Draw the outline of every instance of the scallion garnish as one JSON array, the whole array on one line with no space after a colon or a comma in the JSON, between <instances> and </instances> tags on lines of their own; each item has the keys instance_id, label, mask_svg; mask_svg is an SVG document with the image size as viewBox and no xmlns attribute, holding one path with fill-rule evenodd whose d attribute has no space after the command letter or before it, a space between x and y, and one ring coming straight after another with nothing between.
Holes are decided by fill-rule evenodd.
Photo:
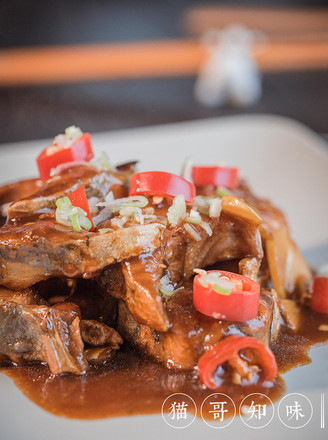
<instances>
[{"instance_id":1,"label":"scallion garnish","mask_svg":"<svg viewBox=\"0 0 328 440\"><path fill-rule=\"evenodd\" d=\"M217 284L213 284L212 287L213 290L218 293L224 295L230 295L232 290L233 289L226 289L222 287Z\"/></svg>"},{"instance_id":2,"label":"scallion garnish","mask_svg":"<svg viewBox=\"0 0 328 440\"><path fill-rule=\"evenodd\" d=\"M227 195L233 195L233 193L227 189L223 187L219 187L216 189L216 193L218 197L222 198Z\"/></svg>"},{"instance_id":3,"label":"scallion garnish","mask_svg":"<svg viewBox=\"0 0 328 440\"><path fill-rule=\"evenodd\" d=\"M181 193L174 198L173 203L169 208L167 213L167 217L169 222L172 226L177 226L177 225L179 221L186 213L186 202L184 197Z\"/></svg>"},{"instance_id":4,"label":"scallion garnish","mask_svg":"<svg viewBox=\"0 0 328 440\"><path fill-rule=\"evenodd\" d=\"M89 231L92 226L91 220L87 217L87 213L82 209L78 207L72 206L72 205L68 197L64 197L57 199L56 204L57 209L55 214L57 222L63 225L72 227L74 231L79 232L83 229Z\"/></svg>"}]
</instances>

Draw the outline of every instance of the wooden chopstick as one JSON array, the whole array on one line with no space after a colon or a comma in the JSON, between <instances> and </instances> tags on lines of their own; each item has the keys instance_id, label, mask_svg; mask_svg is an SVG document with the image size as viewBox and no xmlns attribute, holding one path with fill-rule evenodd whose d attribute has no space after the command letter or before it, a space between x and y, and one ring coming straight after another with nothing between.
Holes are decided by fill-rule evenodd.
<instances>
[{"instance_id":1,"label":"wooden chopstick","mask_svg":"<svg viewBox=\"0 0 328 440\"><path fill-rule=\"evenodd\" d=\"M188 9L183 15L182 21L186 31L194 35L200 35L210 29L221 29L232 24L239 24L253 30L259 30L265 33L269 37L270 41L277 39L284 40L297 37L302 38L311 38L327 36L328 30L328 8L318 7L289 8L273 7L237 6L202 5Z\"/></svg>"},{"instance_id":2,"label":"wooden chopstick","mask_svg":"<svg viewBox=\"0 0 328 440\"><path fill-rule=\"evenodd\" d=\"M201 46L193 41L161 41L155 42L120 44L89 45L35 48L28 48L5 50L0 51L0 85L9 85L71 82L92 80L117 79L168 76L180 76L194 74L200 65L206 58L206 54Z\"/></svg>"},{"instance_id":3,"label":"wooden chopstick","mask_svg":"<svg viewBox=\"0 0 328 440\"><path fill-rule=\"evenodd\" d=\"M13 86L77 82L84 81L113 80L139 78L162 77L174 77L196 75L208 56L206 48L196 40L171 40L165 41L119 44L88 45L8 49L0 51L0 86ZM321 40L282 42L278 41L258 42L254 44L253 53L260 69L265 72L314 69L328 68L328 37Z\"/></svg>"}]
</instances>

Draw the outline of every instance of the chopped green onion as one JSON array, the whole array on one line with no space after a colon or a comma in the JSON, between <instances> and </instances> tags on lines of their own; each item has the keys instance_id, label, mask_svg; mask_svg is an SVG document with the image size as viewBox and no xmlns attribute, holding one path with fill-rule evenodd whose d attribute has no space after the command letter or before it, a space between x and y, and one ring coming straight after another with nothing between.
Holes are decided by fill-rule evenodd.
<instances>
[{"instance_id":1,"label":"chopped green onion","mask_svg":"<svg viewBox=\"0 0 328 440\"><path fill-rule=\"evenodd\" d=\"M148 200L145 196L133 196L126 198L126 201L124 202L124 206L129 207L143 208L148 205L149 201Z\"/></svg>"},{"instance_id":2,"label":"chopped green onion","mask_svg":"<svg viewBox=\"0 0 328 440\"><path fill-rule=\"evenodd\" d=\"M222 203L221 199L217 198L213 199L209 202L209 216L215 218L219 218L221 213L222 207Z\"/></svg>"},{"instance_id":3,"label":"chopped green onion","mask_svg":"<svg viewBox=\"0 0 328 440\"><path fill-rule=\"evenodd\" d=\"M75 232L80 232L82 228L88 231L92 228L92 223L84 210L78 207L72 206L72 205L68 197L65 197L57 199L56 204L57 209L55 214L57 223L67 226L72 226Z\"/></svg>"},{"instance_id":4,"label":"chopped green onion","mask_svg":"<svg viewBox=\"0 0 328 440\"><path fill-rule=\"evenodd\" d=\"M218 293L224 295L230 295L232 290L233 289L225 289L220 286L217 284L213 284L212 287L213 290Z\"/></svg>"},{"instance_id":5,"label":"chopped green onion","mask_svg":"<svg viewBox=\"0 0 328 440\"><path fill-rule=\"evenodd\" d=\"M133 218L136 221L141 224L144 224L144 217L140 208L133 206L134 207L124 205L120 210L119 213L121 216L125 216Z\"/></svg>"},{"instance_id":6,"label":"chopped green onion","mask_svg":"<svg viewBox=\"0 0 328 440\"><path fill-rule=\"evenodd\" d=\"M208 236L212 236L213 232L212 229L209 224L203 221L200 222L200 227L201 227L205 230L208 235Z\"/></svg>"},{"instance_id":7,"label":"chopped green onion","mask_svg":"<svg viewBox=\"0 0 328 440\"><path fill-rule=\"evenodd\" d=\"M78 219L78 213L75 214L70 217L74 231L79 232L81 231L81 227Z\"/></svg>"},{"instance_id":8,"label":"chopped green onion","mask_svg":"<svg viewBox=\"0 0 328 440\"><path fill-rule=\"evenodd\" d=\"M70 126L65 129L65 135L69 137L73 137L73 138L77 139L83 135L83 134L82 130L74 125Z\"/></svg>"},{"instance_id":9,"label":"chopped green onion","mask_svg":"<svg viewBox=\"0 0 328 440\"><path fill-rule=\"evenodd\" d=\"M193 209L191 209L190 214L191 215L187 216L186 215L185 222L195 224L200 224L202 220L200 215L198 211Z\"/></svg>"},{"instance_id":10,"label":"chopped green onion","mask_svg":"<svg viewBox=\"0 0 328 440\"><path fill-rule=\"evenodd\" d=\"M184 196L181 193L174 198L173 203L168 210L167 215L168 220L169 222L172 226L176 226L181 218L183 217L186 212L186 204Z\"/></svg>"},{"instance_id":11,"label":"chopped green onion","mask_svg":"<svg viewBox=\"0 0 328 440\"><path fill-rule=\"evenodd\" d=\"M52 154L58 146L65 148L69 148L73 143L83 135L83 133L80 128L79 128L75 126L70 126L65 129L65 133L64 134L60 134L58 135L54 138L52 143L53 145L47 148L47 154Z\"/></svg>"},{"instance_id":12,"label":"chopped green onion","mask_svg":"<svg viewBox=\"0 0 328 440\"><path fill-rule=\"evenodd\" d=\"M208 205L207 209L204 207L199 207L197 208L200 213L204 215L209 216L209 207Z\"/></svg>"},{"instance_id":13,"label":"chopped green onion","mask_svg":"<svg viewBox=\"0 0 328 440\"><path fill-rule=\"evenodd\" d=\"M121 198L108 203L107 202L103 203L99 203L98 206L105 206L109 208L113 213L118 212L123 208L131 207L140 208L144 208L149 203L148 199L144 196L133 196L129 197Z\"/></svg>"},{"instance_id":14,"label":"chopped green onion","mask_svg":"<svg viewBox=\"0 0 328 440\"><path fill-rule=\"evenodd\" d=\"M210 206L211 201L215 199L214 197L196 196L194 199L193 208L200 212L202 214L209 216L209 212Z\"/></svg>"},{"instance_id":15,"label":"chopped green onion","mask_svg":"<svg viewBox=\"0 0 328 440\"><path fill-rule=\"evenodd\" d=\"M159 289L162 294L167 297L169 297L173 295L174 294L174 290L169 290L162 287Z\"/></svg>"},{"instance_id":16,"label":"chopped green onion","mask_svg":"<svg viewBox=\"0 0 328 440\"><path fill-rule=\"evenodd\" d=\"M189 224L187 223L183 225L183 226L186 231L191 237L197 241L201 241L202 238L201 237L195 229Z\"/></svg>"},{"instance_id":17,"label":"chopped green onion","mask_svg":"<svg viewBox=\"0 0 328 440\"><path fill-rule=\"evenodd\" d=\"M79 215L78 219L79 219L80 226L84 229L88 231L91 229L92 225L92 223L89 218L85 216Z\"/></svg>"},{"instance_id":18,"label":"chopped green onion","mask_svg":"<svg viewBox=\"0 0 328 440\"><path fill-rule=\"evenodd\" d=\"M185 218L185 222L193 224L199 224L201 223L201 219L199 218L189 216Z\"/></svg>"},{"instance_id":19,"label":"chopped green onion","mask_svg":"<svg viewBox=\"0 0 328 440\"><path fill-rule=\"evenodd\" d=\"M170 279L168 275L164 275L160 280L161 287L160 287L159 291L166 297L170 297L175 293L180 290L184 288L183 287L177 288L179 289L174 289L173 285L171 283Z\"/></svg>"},{"instance_id":20,"label":"chopped green onion","mask_svg":"<svg viewBox=\"0 0 328 440\"><path fill-rule=\"evenodd\" d=\"M182 287L172 290L164 289L166 288L162 287L159 289L162 294L166 297L171 297L171 296L179 291L184 289L183 285Z\"/></svg>"},{"instance_id":21,"label":"chopped green onion","mask_svg":"<svg viewBox=\"0 0 328 440\"><path fill-rule=\"evenodd\" d=\"M227 189L223 187L218 187L216 190L216 194L221 198L222 198L227 195L232 195L234 194Z\"/></svg>"},{"instance_id":22,"label":"chopped green onion","mask_svg":"<svg viewBox=\"0 0 328 440\"><path fill-rule=\"evenodd\" d=\"M63 197L56 200L56 207L60 210L62 210L66 208L71 206L71 202L69 198L67 197Z\"/></svg>"}]
</instances>

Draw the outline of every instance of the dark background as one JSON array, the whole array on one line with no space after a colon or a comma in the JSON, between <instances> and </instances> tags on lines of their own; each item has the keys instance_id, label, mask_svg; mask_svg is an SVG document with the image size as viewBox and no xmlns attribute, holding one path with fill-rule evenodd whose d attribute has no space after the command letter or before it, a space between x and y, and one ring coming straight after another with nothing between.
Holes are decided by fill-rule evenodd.
<instances>
[{"instance_id":1,"label":"dark background","mask_svg":"<svg viewBox=\"0 0 328 440\"><path fill-rule=\"evenodd\" d=\"M76 124L86 131L97 131L149 125L242 113L271 113L292 117L308 125L319 133L328 133L328 70L269 74L263 76L263 96L260 102L246 110L236 109L228 106L218 109L207 109L194 102L192 91L194 82L193 78L137 80L81 83L77 84L10 88L0 88L0 142L51 137L69 125ZM117 0L52 0L0 0L0 48L17 47L21 46L128 41L133 40L153 40L186 36L181 21L182 12L193 5L208 4L226 4L290 6L328 6L328 1L267 1L263 2L241 1L195 1L177 0L173 1Z\"/></svg>"}]
</instances>

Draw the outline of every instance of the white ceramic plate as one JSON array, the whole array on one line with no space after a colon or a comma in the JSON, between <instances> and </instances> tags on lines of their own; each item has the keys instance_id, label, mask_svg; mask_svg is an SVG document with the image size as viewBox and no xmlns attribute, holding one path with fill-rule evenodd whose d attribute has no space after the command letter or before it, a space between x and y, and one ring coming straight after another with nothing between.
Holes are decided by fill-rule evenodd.
<instances>
[{"instance_id":1,"label":"white ceramic plate","mask_svg":"<svg viewBox=\"0 0 328 440\"><path fill-rule=\"evenodd\" d=\"M328 260L328 230L327 226L328 212L328 145L310 130L299 123L283 118L271 116L241 116L98 134L93 136L93 143L96 153L105 150L114 164L132 159L140 159L140 168L146 170L158 169L178 172L185 157L190 156L198 163L225 162L239 166L243 175L247 178L256 193L271 199L286 212L292 230L293 236L307 256L314 262L321 264ZM265 435L267 439L285 438L306 439L313 434L317 440L327 438L328 428L320 429L320 395L324 392L328 409L328 347L320 347L311 351L312 364L286 373L287 392L297 392L305 394L311 401L314 409L313 417L307 426L298 430L293 430L284 426L276 415L268 426L259 430L250 429L237 419L226 429L218 431L207 426L203 421L196 419L192 425L182 430L176 430L166 425L160 416L145 416L94 421L78 421L59 418L47 413L29 401L4 374L0 376L0 438L4 440L32 439L37 440L77 439L81 440L118 438L151 439L183 438L190 439L226 437L250 440ZM35 156L50 141L37 141L0 146L0 183L36 175ZM328 425L328 414L326 410L326 425Z\"/></svg>"}]
</instances>

